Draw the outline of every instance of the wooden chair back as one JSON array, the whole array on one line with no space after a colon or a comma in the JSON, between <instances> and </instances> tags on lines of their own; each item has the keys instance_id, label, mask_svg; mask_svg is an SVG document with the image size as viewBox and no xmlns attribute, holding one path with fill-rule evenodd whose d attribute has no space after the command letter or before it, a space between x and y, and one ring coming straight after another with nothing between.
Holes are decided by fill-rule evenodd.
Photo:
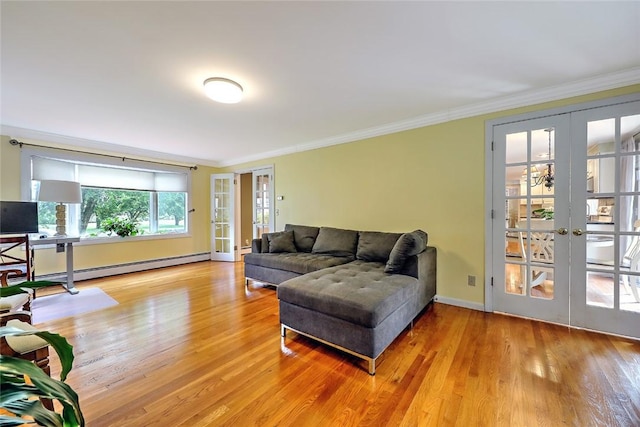
<instances>
[{"instance_id":1,"label":"wooden chair back","mask_svg":"<svg viewBox=\"0 0 640 427\"><path fill-rule=\"evenodd\" d=\"M29 236L27 234L18 236L0 236L0 278L1 286L8 286L8 278L19 277L24 277L28 280L34 280L35 274L33 267L34 256L33 249L29 244Z\"/></svg>"}]
</instances>

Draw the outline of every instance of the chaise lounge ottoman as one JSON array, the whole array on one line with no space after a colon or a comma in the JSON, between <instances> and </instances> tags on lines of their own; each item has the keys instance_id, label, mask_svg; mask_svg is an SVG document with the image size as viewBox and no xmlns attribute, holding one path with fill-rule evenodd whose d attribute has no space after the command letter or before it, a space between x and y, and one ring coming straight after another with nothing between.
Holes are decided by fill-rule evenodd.
<instances>
[{"instance_id":1,"label":"chaise lounge ottoman","mask_svg":"<svg viewBox=\"0 0 640 427\"><path fill-rule=\"evenodd\" d=\"M370 374L374 376L376 359L432 300L435 294L436 260L436 248L427 246L420 254L408 256L399 274L390 274L385 272L386 263L357 260L347 264L323 269L288 280L280 284L277 289L280 311L281 334L284 338L288 329L345 351L368 361Z\"/></svg>"}]
</instances>

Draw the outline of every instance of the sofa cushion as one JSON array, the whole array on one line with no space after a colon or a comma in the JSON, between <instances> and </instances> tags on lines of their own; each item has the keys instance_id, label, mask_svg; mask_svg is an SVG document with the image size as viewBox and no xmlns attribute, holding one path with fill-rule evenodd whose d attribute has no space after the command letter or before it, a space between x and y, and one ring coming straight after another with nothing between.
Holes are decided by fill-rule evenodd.
<instances>
[{"instance_id":1,"label":"sofa cushion","mask_svg":"<svg viewBox=\"0 0 640 427\"><path fill-rule=\"evenodd\" d=\"M350 256L354 257L356 253L358 235L357 231L327 227L321 227L312 249L312 253L321 254L327 254L337 256Z\"/></svg>"},{"instance_id":2,"label":"sofa cushion","mask_svg":"<svg viewBox=\"0 0 640 427\"><path fill-rule=\"evenodd\" d=\"M410 257L417 255L424 251L426 248L428 240L428 234L421 230L416 230L412 232L403 234L396 242L390 254L389 259L386 264L384 271L387 273L400 273L402 270L406 260Z\"/></svg>"},{"instance_id":3,"label":"sofa cushion","mask_svg":"<svg viewBox=\"0 0 640 427\"><path fill-rule=\"evenodd\" d=\"M357 247L356 258L361 260L368 261L387 262L390 254L396 242L403 233L389 233L381 232L361 231L359 234Z\"/></svg>"},{"instance_id":4,"label":"sofa cushion","mask_svg":"<svg viewBox=\"0 0 640 427\"><path fill-rule=\"evenodd\" d=\"M357 260L348 264L321 270L288 280L280 284L277 290L278 298L283 301L369 328L374 328L400 307L407 303L412 304L418 297L419 280L405 275L390 275L383 272L384 264Z\"/></svg>"},{"instance_id":5,"label":"sofa cushion","mask_svg":"<svg viewBox=\"0 0 640 427\"><path fill-rule=\"evenodd\" d=\"M260 252L263 253L269 253L269 246L268 233L263 233L261 237L261 248Z\"/></svg>"},{"instance_id":6,"label":"sofa cushion","mask_svg":"<svg viewBox=\"0 0 640 427\"><path fill-rule=\"evenodd\" d=\"M322 269L348 263L353 261L353 257L338 257L330 255L316 254L301 252L293 253L270 253L266 254L258 253L250 253L244 255L244 264L256 265L261 267L289 271L299 274L304 274L316 271Z\"/></svg>"},{"instance_id":7,"label":"sofa cushion","mask_svg":"<svg viewBox=\"0 0 640 427\"><path fill-rule=\"evenodd\" d=\"M293 252L297 252L294 242L293 237L293 231L282 231L284 232L268 233L269 249L269 253Z\"/></svg>"},{"instance_id":8,"label":"sofa cushion","mask_svg":"<svg viewBox=\"0 0 640 427\"><path fill-rule=\"evenodd\" d=\"M285 231L293 231L294 241L296 247L299 252L311 252L319 232L319 227L307 226L301 225L285 224Z\"/></svg>"}]
</instances>

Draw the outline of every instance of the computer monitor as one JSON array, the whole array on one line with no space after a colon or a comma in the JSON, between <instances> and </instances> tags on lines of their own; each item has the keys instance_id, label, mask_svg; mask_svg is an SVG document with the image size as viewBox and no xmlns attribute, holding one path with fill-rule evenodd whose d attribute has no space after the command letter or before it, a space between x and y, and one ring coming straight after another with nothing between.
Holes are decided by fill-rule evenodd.
<instances>
[{"instance_id":1,"label":"computer monitor","mask_svg":"<svg viewBox=\"0 0 640 427\"><path fill-rule=\"evenodd\" d=\"M0 201L0 234L15 234L38 233L38 210L36 202L2 201Z\"/></svg>"}]
</instances>

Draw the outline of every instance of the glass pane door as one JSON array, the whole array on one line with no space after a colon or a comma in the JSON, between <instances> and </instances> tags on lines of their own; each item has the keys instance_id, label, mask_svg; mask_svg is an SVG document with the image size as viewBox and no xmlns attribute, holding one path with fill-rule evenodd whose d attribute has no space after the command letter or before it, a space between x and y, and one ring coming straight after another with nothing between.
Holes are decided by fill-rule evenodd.
<instances>
[{"instance_id":1,"label":"glass pane door","mask_svg":"<svg viewBox=\"0 0 640 427\"><path fill-rule=\"evenodd\" d=\"M573 157L572 176L586 176L586 185L577 184L572 186L572 205L576 206L575 213L572 217L572 260L581 261L572 263L571 273L574 283L579 283L572 295L572 325L640 338L640 102L635 102L576 113L572 119L576 149Z\"/></svg>"},{"instance_id":2,"label":"glass pane door","mask_svg":"<svg viewBox=\"0 0 640 427\"><path fill-rule=\"evenodd\" d=\"M235 261L235 250L234 209L235 193L234 174L218 174L211 176L211 186L212 190L211 203L212 244L211 255L211 260L222 261Z\"/></svg>"},{"instance_id":3,"label":"glass pane door","mask_svg":"<svg viewBox=\"0 0 640 427\"><path fill-rule=\"evenodd\" d=\"M254 223L254 238L260 238L262 234L274 231L274 221L272 209L273 205L273 191L272 168L253 171L254 212L253 225Z\"/></svg>"},{"instance_id":4,"label":"glass pane door","mask_svg":"<svg viewBox=\"0 0 640 427\"><path fill-rule=\"evenodd\" d=\"M494 254L502 254L495 262L493 293L494 310L561 323L569 323L568 236L567 238L569 181L568 116L556 116L551 118L533 120L494 127L494 164L504 164L503 168L494 169L494 185L505 189L494 201L494 237Z\"/></svg>"}]
</instances>

